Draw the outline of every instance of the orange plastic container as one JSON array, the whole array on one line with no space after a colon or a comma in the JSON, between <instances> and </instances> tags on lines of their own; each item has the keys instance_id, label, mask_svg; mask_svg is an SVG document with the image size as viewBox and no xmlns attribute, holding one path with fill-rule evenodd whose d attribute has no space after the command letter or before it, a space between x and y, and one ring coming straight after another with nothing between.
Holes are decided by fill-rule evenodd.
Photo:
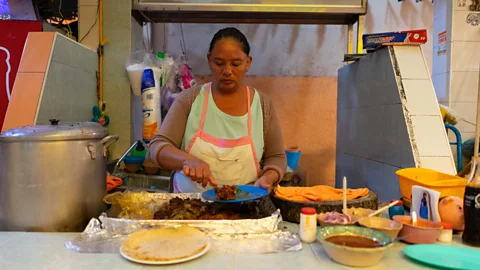
<instances>
[{"instance_id":1,"label":"orange plastic container","mask_svg":"<svg viewBox=\"0 0 480 270\"><path fill-rule=\"evenodd\" d=\"M403 198L411 202L412 190L412 186L417 185L437 191L441 193L440 197L451 196L455 196L463 199L466 185L467 183L467 179L456 176L443 173L433 170L422 168L407 168L396 171L400 186L400 190Z\"/></svg>"}]
</instances>

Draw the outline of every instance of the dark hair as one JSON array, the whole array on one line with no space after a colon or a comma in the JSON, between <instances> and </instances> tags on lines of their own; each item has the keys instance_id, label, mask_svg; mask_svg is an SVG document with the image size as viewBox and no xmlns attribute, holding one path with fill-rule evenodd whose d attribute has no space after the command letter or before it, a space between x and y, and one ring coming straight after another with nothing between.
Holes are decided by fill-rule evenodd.
<instances>
[{"instance_id":1,"label":"dark hair","mask_svg":"<svg viewBox=\"0 0 480 270\"><path fill-rule=\"evenodd\" d=\"M216 43L216 42L222 39L230 38L235 40L241 44L243 52L247 55L249 55L250 51L250 46L247 40L247 39L243 33L237 29L232 27L228 27L230 28L225 28L218 31L214 36L210 44L209 51L210 53Z\"/></svg>"}]
</instances>

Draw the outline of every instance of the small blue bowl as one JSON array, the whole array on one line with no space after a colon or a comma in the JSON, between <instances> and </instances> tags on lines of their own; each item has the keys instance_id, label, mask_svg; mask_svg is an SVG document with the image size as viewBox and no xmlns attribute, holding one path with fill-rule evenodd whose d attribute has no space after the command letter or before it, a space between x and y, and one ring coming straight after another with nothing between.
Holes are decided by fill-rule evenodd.
<instances>
[{"instance_id":1,"label":"small blue bowl","mask_svg":"<svg viewBox=\"0 0 480 270\"><path fill-rule=\"evenodd\" d=\"M126 156L123 160L126 165L140 165L144 163L145 157L137 156Z\"/></svg>"}]
</instances>

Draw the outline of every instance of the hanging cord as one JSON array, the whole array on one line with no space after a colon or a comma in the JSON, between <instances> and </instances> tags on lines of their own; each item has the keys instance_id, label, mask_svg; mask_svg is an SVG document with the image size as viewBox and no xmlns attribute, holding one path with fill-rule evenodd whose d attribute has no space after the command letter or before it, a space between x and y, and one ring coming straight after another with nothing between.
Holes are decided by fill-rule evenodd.
<instances>
[{"instance_id":1,"label":"hanging cord","mask_svg":"<svg viewBox=\"0 0 480 270\"><path fill-rule=\"evenodd\" d=\"M61 20L60 24L62 24L63 26L64 17L61 11L63 0L60 0L59 4L59 8L58 11L60 15L62 20ZM67 27L68 27L67 31L67 35L69 38L73 37L73 31L71 29L69 24L67 22Z\"/></svg>"},{"instance_id":2,"label":"hanging cord","mask_svg":"<svg viewBox=\"0 0 480 270\"><path fill-rule=\"evenodd\" d=\"M184 24L180 23L180 27L181 33L182 38L180 42L181 47L183 56L186 64L188 65L188 60L186 51L187 51L185 40L184 36L183 25Z\"/></svg>"},{"instance_id":3,"label":"hanging cord","mask_svg":"<svg viewBox=\"0 0 480 270\"><path fill-rule=\"evenodd\" d=\"M86 38L97 23L98 19L99 11L99 5L98 3L97 8L95 20L94 22L86 33L79 41L80 44L85 38Z\"/></svg>"}]
</instances>

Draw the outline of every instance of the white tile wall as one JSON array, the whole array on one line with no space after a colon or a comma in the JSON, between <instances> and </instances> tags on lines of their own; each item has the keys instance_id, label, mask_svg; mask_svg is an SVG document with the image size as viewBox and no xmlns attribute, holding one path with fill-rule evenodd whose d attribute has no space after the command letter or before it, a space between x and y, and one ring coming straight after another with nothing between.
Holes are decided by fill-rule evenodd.
<instances>
[{"instance_id":1,"label":"white tile wall","mask_svg":"<svg viewBox=\"0 0 480 270\"><path fill-rule=\"evenodd\" d=\"M471 71L466 72L458 71L454 71L451 75L451 82L452 80L450 102L476 102L478 93L479 73Z\"/></svg>"},{"instance_id":2,"label":"white tile wall","mask_svg":"<svg viewBox=\"0 0 480 270\"><path fill-rule=\"evenodd\" d=\"M440 74L434 75L432 77L432 81L435 91L439 103L447 103L448 105L449 97L449 88L450 78L449 73L444 73Z\"/></svg>"},{"instance_id":3,"label":"white tile wall","mask_svg":"<svg viewBox=\"0 0 480 270\"><path fill-rule=\"evenodd\" d=\"M480 42L480 34L479 25L475 26L466 22L467 16L472 13L469 11L455 11L453 15L453 21L452 40L455 41L475 41Z\"/></svg>"},{"instance_id":4,"label":"white tile wall","mask_svg":"<svg viewBox=\"0 0 480 270\"><path fill-rule=\"evenodd\" d=\"M394 48L402 79L429 79L429 75L423 58L423 55L419 46L395 46ZM419 57L420 54L422 57Z\"/></svg>"},{"instance_id":5,"label":"white tile wall","mask_svg":"<svg viewBox=\"0 0 480 270\"><path fill-rule=\"evenodd\" d=\"M411 116L414 133L415 140L417 145L420 156L440 156L451 157L451 152L448 143L447 137L445 133L443 122L441 116Z\"/></svg>"},{"instance_id":6,"label":"white tile wall","mask_svg":"<svg viewBox=\"0 0 480 270\"><path fill-rule=\"evenodd\" d=\"M452 53L451 55L452 61L451 71L474 71L478 72L480 63L480 42L472 42L458 41L454 41L452 47ZM480 29L476 28L480 31Z\"/></svg>"},{"instance_id":7,"label":"white tile wall","mask_svg":"<svg viewBox=\"0 0 480 270\"><path fill-rule=\"evenodd\" d=\"M475 126L471 124L470 123L475 123L476 121L476 102L450 102L450 107L463 118L469 122L471 122L469 123L468 123L464 121L460 121L456 126L462 133L465 132L475 132Z\"/></svg>"},{"instance_id":8,"label":"white tile wall","mask_svg":"<svg viewBox=\"0 0 480 270\"><path fill-rule=\"evenodd\" d=\"M448 157L421 157L420 159L423 168L426 168L438 171L445 173L452 173L450 169L453 164L452 165L452 160Z\"/></svg>"},{"instance_id":9,"label":"white tile wall","mask_svg":"<svg viewBox=\"0 0 480 270\"><path fill-rule=\"evenodd\" d=\"M410 115L438 115L439 113L438 103L436 102L436 98L432 83L429 79L424 80L404 80L402 81L404 89L406 96L408 108Z\"/></svg>"}]
</instances>

